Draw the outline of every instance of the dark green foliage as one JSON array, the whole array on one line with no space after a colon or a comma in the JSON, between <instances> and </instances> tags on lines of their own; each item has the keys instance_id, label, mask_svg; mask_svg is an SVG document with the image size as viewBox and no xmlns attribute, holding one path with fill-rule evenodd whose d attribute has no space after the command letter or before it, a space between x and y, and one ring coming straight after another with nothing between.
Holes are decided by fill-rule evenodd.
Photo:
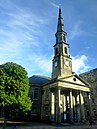
<instances>
[{"instance_id":1,"label":"dark green foliage","mask_svg":"<svg viewBox=\"0 0 97 129\"><path fill-rule=\"evenodd\" d=\"M5 112L8 117L13 117L17 116L16 117L21 115L21 116L26 114L31 108L32 104L30 98L28 97L29 87L30 89L29 84L27 73L25 69L21 66L16 64L17 63L8 62L8 63L1 65L0 66L0 107L2 110L2 112Z\"/></svg>"}]
</instances>

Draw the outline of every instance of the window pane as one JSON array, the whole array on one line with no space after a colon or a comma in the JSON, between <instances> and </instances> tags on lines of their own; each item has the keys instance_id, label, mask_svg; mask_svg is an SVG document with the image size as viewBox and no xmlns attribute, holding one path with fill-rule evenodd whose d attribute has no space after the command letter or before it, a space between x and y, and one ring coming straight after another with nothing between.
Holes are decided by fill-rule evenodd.
<instances>
[{"instance_id":1,"label":"window pane","mask_svg":"<svg viewBox=\"0 0 97 129\"><path fill-rule=\"evenodd\" d=\"M38 88L35 88L34 90L33 99L37 100L39 97L39 92Z\"/></svg>"}]
</instances>

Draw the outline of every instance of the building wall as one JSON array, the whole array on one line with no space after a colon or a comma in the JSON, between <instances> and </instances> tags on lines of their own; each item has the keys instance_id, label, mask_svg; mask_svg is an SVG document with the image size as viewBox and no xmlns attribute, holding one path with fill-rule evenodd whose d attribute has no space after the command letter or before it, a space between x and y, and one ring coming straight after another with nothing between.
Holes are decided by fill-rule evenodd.
<instances>
[{"instance_id":1,"label":"building wall","mask_svg":"<svg viewBox=\"0 0 97 129\"><path fill-rule=\"evenodd\" d=\"M40 119L41 113L41 99L42 101L41 94L42 94L41 91L41 87L38 86L38 87L34 85L32 86L30 86L29 95L31 99L32 103L31 115L31 119L32 118L36 119L34 118L39 119Z\"/></svg>"},{"instance_id":2,"label":"building wall","mask_svg":"<svg viewBox=\"0 0 97 129\"><path fill-rule=\"evenodd\" d=\"M80 74L81 77L91 85L91 90L90 94L91 98L91 113L93 118L96 119L97 119L97 68L95 69L94 69L88 72L86 72L82 74ZM86 116L88 113L88 109L89 111L88 106L88 101L87 94L84 94L85 104Z\"/></svg>"}]
</instances>

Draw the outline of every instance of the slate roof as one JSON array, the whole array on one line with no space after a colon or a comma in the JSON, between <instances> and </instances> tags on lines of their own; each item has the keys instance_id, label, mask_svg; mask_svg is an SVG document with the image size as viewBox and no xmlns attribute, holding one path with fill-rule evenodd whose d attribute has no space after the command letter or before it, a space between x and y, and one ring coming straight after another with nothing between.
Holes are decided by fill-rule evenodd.
<instances>
[{"instance_id":1,"label":"slate roof","mask_svg":"<svg viewBox=\"0 0 97 129\"><path fill-rule=\"evenodd\" d=\"M30 85L35 84L36 85L40 85L40 86L50 81L52 79L50 77L39 75L33 75L33 76L29 78L29 83Z\"/></svg>"}]
</instances>

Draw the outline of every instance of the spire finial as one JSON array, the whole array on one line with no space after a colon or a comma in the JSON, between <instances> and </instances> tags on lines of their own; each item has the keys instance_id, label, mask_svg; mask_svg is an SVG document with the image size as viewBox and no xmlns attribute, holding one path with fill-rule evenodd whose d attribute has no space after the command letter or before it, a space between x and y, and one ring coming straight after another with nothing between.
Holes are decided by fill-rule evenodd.
<instances>
[{"instance_id":1,"label":"spire finial","mask_svg":"<svg viewBox=\"0 0 97 129\"><path fill-rule=\"evenodd\" d=\"M56 38L57 36L56 40L57 44L59 42L66 42L66 32L64 30L64 25L62 16L61 12L61 8L59 6L59 11L58 22L57 27ZM60 41L60 39L61 39L61 40Z\"/></svg>"},{"instance_id":2,"label":"spire finial","mask_svg":"<svg viewBox=\"0 0 97 129\"><path fill-rule=\"evenodd\" d=\"M61 13L61 5L59 5L59 18L62 18Z\"/></svg>"},{"instance_id":3,"label":"spire finial","mask_svg":"<svg viewBox=\"0 0 97 129\"><path fill-rule=\"evenodd\" d=\"M64 31L64 27L63 18L62 17L61 8L59 6L59 10L58 23L57 28L57 32L60 31Z\"/></svg>"}]
</instances>

